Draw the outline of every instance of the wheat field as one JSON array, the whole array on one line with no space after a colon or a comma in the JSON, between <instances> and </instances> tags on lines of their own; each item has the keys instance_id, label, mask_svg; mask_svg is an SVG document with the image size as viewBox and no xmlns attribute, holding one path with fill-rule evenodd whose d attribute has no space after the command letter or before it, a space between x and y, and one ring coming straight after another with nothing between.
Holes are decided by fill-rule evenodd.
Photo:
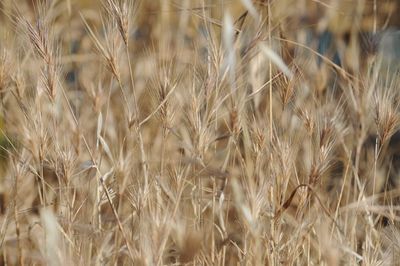
<instances>
[{"instance_id":1,"label":"wheat field","mask_svg":"<svg viewBox=\"0 0 400 266\"><path fill-rule=\"evenodd\" d=\"M400 18L400 2L396 0L105 0L82 1L73 0L0 0L0 265L400 265Z\"/></svg>"}]
</instances>

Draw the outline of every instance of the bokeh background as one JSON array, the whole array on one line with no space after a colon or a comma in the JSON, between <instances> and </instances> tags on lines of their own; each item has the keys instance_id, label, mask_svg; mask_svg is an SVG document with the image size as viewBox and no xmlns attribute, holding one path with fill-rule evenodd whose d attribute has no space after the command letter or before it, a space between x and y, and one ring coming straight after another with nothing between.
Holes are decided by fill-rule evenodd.
<instances>
[{"instance_id":1,"label":"bokeh background","mask_svg":"<svg viewBox=\"0 0 400 266\"><path fill-rule=\"evenodd\" d=\"M400 253L399 212L400 136L399 123L400 2L396 0L240 0L80 1L76 0L50 1L0 0L0 149L0 264L65 265L193 265L197 264L228 265L396 265ZM134 3L127 18L129 47L122 40L117 21L122 12L111 12L106 3Z\"/></svg>"}]
</instances>

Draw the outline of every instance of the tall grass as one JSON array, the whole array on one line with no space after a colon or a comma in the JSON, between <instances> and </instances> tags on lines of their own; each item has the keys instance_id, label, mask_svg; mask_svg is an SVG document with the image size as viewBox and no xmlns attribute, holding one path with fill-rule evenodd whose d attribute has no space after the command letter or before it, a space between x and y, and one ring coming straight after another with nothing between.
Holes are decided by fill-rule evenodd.
<instances>
[{"instance_id":1,"label":"tall grass","mask_svg":"<svg viewBox=\"0 0 400 266\"><path fill-rule=\"evenodd\" d=\"M238 265L396 265L400 251L399 212L399 78L399 57L394 50L399 23L395 15L400 9L397 1L290 1L200 1L194 0L130 1L126 0L78 1L5 1L1 4L0 53L1 138L0 189L0 258L3 265Z\"/></svg>"}]
</instances>

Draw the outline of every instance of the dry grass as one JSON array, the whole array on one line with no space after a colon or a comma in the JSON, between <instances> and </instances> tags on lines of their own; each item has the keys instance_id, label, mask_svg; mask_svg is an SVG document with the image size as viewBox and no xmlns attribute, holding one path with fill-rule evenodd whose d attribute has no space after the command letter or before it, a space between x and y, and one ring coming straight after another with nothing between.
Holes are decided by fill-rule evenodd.
<instances>
[{"instance_id":1,"label":"dry grass","mask_svg":"<svg viewBox=\"0 0 400 266\"><path fill-rule=\"evenodd\" d=\"M400 10L398 1L305 0L253 1L249 0L215 1L185 0L136 1L124 0L80 1L20 1L2 0L0 4L0 80L1 112L0 157L0 253L1 265L301 265L397 265L400 248L399 210L400 143L399 72L398 33L400 26L397 15Z\"/></svg>"}]
</instances>

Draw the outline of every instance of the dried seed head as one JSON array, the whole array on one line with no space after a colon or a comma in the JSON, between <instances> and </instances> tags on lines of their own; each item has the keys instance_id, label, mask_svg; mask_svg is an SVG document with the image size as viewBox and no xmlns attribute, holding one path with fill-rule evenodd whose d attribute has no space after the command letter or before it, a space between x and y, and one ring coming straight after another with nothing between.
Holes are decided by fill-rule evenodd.
<instances>
[{"instance_id":1,"label":"dried seed head","mask_svg":"<svg viewBox=\"0 0 400 266\"><path fill-rule=\"evenodd\" d=\"M104 0L103 4L106 11L111 17L116 22L118 30L119 31L125 45L128 46L129 36L129 25L130 27L129 19L136 10L138 5L138 1L114 0Z\"/></svg>"},{"instance_id":2,"label":"dried seed head","mask_svg":"<svg viewBox=\"0 0 400 266\"><path fill-rule=\"evenodd\" d=\"M119 73L118 61L120 49L120 44L118 40L115 35L116 25L114 20L108 20L104 27L103 32L104 30L104 36L107 36L104 41L100 41L100 40L95 33L92 28L88 23L86 19L82 15L82 19L98 53L102 56L107 66L118 82L121 82L120 71Z\"/></svg>"},{"instance_id":3,"label":"dried seed head","mask_svg":"<svg viewBox=\"0 0 400 266\"><path fill-rule=\"evenodd\" d=\"M239 117L238 113L236 108L233 108L230 113L230 128L232 132L236 135L240 132Z\"/></svg>"},{"instance_id":4,"label":"dried seed head","mask_svg":"<svg viewBox=\"0 0 400 266\"><path fill-rule=\"evenodd\" d=\"M41 71L41 82L44 87L45 90L51 100L54 101L56 96L58 78L60 71L60 65L54 62L55 63L51 62L53 63L44 65Z\"/></svg>"},{"instance_id":5,"label":"dried seed head","mask_svg":"<svg viewBox=\"0 0 400 266\"><path fill-rule=\"evenodd\" d=\"M6 51L4 50L0 58L0 93L4 92L8 88L10 81L10 75L9 71L10 69L10 65L9 60L8 60Z\"/></svg>"},{"instance_id":6,"label":"dried seed head","mask_svg":"<svg viewBox=\"0 0 400 266\"><path fill-rule=\"evenodd\" d=\"M51 49L50 40L50 30L44 22L44 21L39 18L34 25L33 25L26 20L26 19L21 18L26 28L26 32L33 46L35 51L39 57L43 59L45 63L50 63L53 54Z\"/></svg>"},{"instance_id":7,"label":"dried seed head","mask_svg":"<svg viewBox=\"0 0 400 266\"><path fill-rule=\"evenodd\" d=\"M295 81L294 79L290 79L290 80L285 76L283 76L282 81L279 83L283 83L279 87L281 88L280 91L279 91L282 104L283 105L282 108L285 108L289 102L290 102L294 95L295 91Z\"/></svg>"},{"instance_id":8,"label":"dried seed head","mask_svg":"<svg viewBox=\"0 0 400 266\"><path fill-rule=\"evenodd\" d=\"M58 63L59 52L56 48L60 44L56 44L50 27L49 28L50 22L46 20L45 9L45 5L38 7L38 12L35 23L31 23L26 19L22 17L17 18L18 22L25 27L24 29L36 54L42 59L44 64L41 68L41 82L50 99L53 101L56 95L57 77L60 71L60 66Z\"/></svg>"},{"instance_id":9,"label":"dried seed head","mask_svg":"<svg viewBox=\"0 0 400 266\"><path fill-rule=\"evenodd\" d=\"M310 135L314 132L315 124L314 118L312 117L311 112L305 109L298 108L296 111L296 112L299 117L303 122L308 134Z\"/></svg>"},{"instance_id":10,"label":"dried seed head","mask_svg":"<svg viewBox=\"0 0 400 266\"><path fill-rule=\"evenodd\" d=\"M399 125L400 121L398 110L397 96L389 89L385 89L384 92L376 93L375 98L375 121L377 128L379 138L380 142L380 146L387 142L397 129Z\"/></svg>"}]
</instances>

